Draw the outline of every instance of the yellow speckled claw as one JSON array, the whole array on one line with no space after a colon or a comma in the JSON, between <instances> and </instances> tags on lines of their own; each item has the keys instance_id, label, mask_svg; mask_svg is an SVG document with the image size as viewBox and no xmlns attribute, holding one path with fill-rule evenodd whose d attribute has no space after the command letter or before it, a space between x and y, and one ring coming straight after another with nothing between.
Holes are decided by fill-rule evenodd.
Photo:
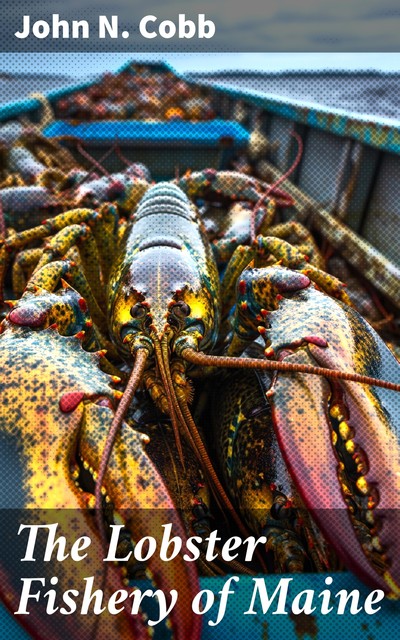
<instances>
[{"instance_id":1,"label":"yellow speckled claw","mask_svg":"<svg viewBox=\"0 0 400 640\"><path fill-rule=\"evenodd\" d=\"M63 593L70 589L83 589L85 578L93 576L96 587L104 590L107 597L124 587L120 570L109 563L105 579L105 550L100 543L95 518L88 510L93 504L90 498L91 482L82 480L84 469L95 478L102 450L114 413L114 380L98 368L99 355L85 352L78 338L61 336L51 328L39 331L9 324L1 336L0 363L2 372L1 391L2 396L1 431L8 444L6 450L0 449L0 456L11 456L16 460L15 473L20 483L13 497L13 506L24 511L26 521L48 525L51 517L59 524L57 535L64 535L70 545L81 536L89 536L94 542L85 562L57 563L58 592ZM124 423L111 457L104 484L104 494L124 523L134 541L150 534L160 543L165 515L173 525L174 534L185 538L183 530L161 478L145 454L143 437ZM31 608L31 614L20 619L33 635L40 638L91 637L101 640L108 638L148 638L148 627L139 615L130 615L130 609L120 615L112 615L106 611L101 614L99 623L91 615L46 615L46 599ZM156 554L148 565L153 581L166 593L175 588L180 592L180 599L170 617L177 638L188 638L191 622L191 600L197 588L196 571L179 556L176 560L164 564ZM21 588L5 557L1 571L2 598L13 612L18 609ZM2 505L6 505L13 481L8 477L1 491ZM55 575L55 565L46 567L46 581Z\"/></svg>"}]
</instances>

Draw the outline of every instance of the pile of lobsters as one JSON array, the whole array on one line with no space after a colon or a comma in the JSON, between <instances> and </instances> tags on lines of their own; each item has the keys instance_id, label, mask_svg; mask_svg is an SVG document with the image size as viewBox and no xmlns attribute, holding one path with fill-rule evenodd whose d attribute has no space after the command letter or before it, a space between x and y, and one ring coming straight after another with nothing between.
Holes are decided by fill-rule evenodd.
<instances>
[{"instance_id":1,"label":"pile of lobsters","mask_svg":"<svg viewBox=\"0 0 400 640\"><path fill-rule=\"evenodd\" d=\"M3 304L0 342L2 410L3 463L8 469L1 506L19 509L35 523L48 524L49 514L57 514L58 532L68 539L88 535L97 541L97 552L58 573L58 588L64 592L88 574L114 592L123 581L147 575L166 593L179 583L180 597L170 616L175 637L187 639L193 621L192 600L198 589L198 575L218 575L231 572L325 572L348 568L370 585L396 598L400 593L400 556L398 549L400 370L397 359L375 330L388 323L373 311L370 325L356 309L357 299L330 270L311 233L295 219L295 201L283 190L239 171L191 171L168 182L154 183L147 168L137 162L114 174L95 175L102 163L82 167L63 147L27 133L2 159L0 277L7 299ZM200 538L197 564L184 561L182 553L166 564L154 553L147 564L134 559L104 569L103 557L114 526L120 526L119 558L127 556L146 535L160 544L166 523L182 541L194 535ZM84 616L60 627L38 605L26 621L27 629L40 637L65 638L67 632L91 633L93 620ZM207 537L217 528L221 546L229 536L265 538L250 563L239 554L229 562L217 550L212 559L205 553ZM145 621L106 614L96 638L142 636ZM2 568L1 597L12 611L17 610L20 590L9 559ZM289 221L279 216L282 210L294 212ZM201 633L197 619L194 632Z\"/></svg>"}]
</instances>

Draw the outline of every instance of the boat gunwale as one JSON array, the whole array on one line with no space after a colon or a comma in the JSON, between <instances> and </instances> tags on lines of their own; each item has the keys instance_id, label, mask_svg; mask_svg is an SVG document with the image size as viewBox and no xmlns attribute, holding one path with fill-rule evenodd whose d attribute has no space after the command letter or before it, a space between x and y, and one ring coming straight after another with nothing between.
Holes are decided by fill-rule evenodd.
<instances>
[{"instance_id":1,"label":"boat gunwale","mask_svg":"<svg viewBox=\"0 0 400 640\"><path fill-rule=\"evenodd\" d=\"M344 110L312 103L309 104L298 100L272 94L253 92L249 90L232 89L218 84L194 81L189 79L191 83L228 96L228 97L248 103L269 113L300 124L306 125L314 129L324 130L337 136L354 139L368 146L400 155L400 120L397 125L395 121L388 118L368 116L362 114L348 113Z\"/></svg>"}]
</instances>

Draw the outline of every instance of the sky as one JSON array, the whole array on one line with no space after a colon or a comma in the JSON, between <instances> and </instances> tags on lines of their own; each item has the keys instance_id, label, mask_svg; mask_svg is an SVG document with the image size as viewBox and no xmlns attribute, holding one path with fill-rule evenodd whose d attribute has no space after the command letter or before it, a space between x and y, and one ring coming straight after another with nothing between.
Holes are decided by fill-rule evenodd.
<instances>
[{"instance_id":1,"label":"sky","mask_svg":"<svg viewBox=\"0 0 400 640\"><path fill-rule=\"evenodd\" d=\"M0 71L7 71L7 73L45 71L51 73L63 74L75 77L83 77L108 71L115 71L129 59L162 60L169 62L174 69L179 72L236 69L252 69L262 71L337 69L346 70L375 69L383 71L400 71L400 53L324 53L320 52L304 53L170 53L163 54L91 53L29 53L0 53Z\"/></svg>"}]
</instances>

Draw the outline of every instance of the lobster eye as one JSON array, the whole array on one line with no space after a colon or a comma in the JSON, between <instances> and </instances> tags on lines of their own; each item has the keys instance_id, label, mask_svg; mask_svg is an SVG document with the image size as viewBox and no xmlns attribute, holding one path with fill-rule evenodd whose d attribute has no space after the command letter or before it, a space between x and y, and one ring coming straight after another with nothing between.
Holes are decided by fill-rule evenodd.
<instances>
[{"instance_id":1,"label":"lobster eye","mask_svg":"<svg viewBox=\"0 0 400 640\"><path fill-rule=\"evenodd\" d=\"M189 316L191 311L189 306L184 302L183 301L179 301L172 307L171 311L176 317L180 318L184 318L188 316Z\"/></svg>"},{"instance_id":2,"label":"lobster eye","mask_svg":"<svg viewBox=\"0 0 400 640\"><path fill-rule=\"evenodd\" d=\"M130 310L130 314L133 318L137 319L142 318L146 315L147 312L145 308L139 303L138 303L133 306L132 306Z\"/></svg>"}]
</instances>

